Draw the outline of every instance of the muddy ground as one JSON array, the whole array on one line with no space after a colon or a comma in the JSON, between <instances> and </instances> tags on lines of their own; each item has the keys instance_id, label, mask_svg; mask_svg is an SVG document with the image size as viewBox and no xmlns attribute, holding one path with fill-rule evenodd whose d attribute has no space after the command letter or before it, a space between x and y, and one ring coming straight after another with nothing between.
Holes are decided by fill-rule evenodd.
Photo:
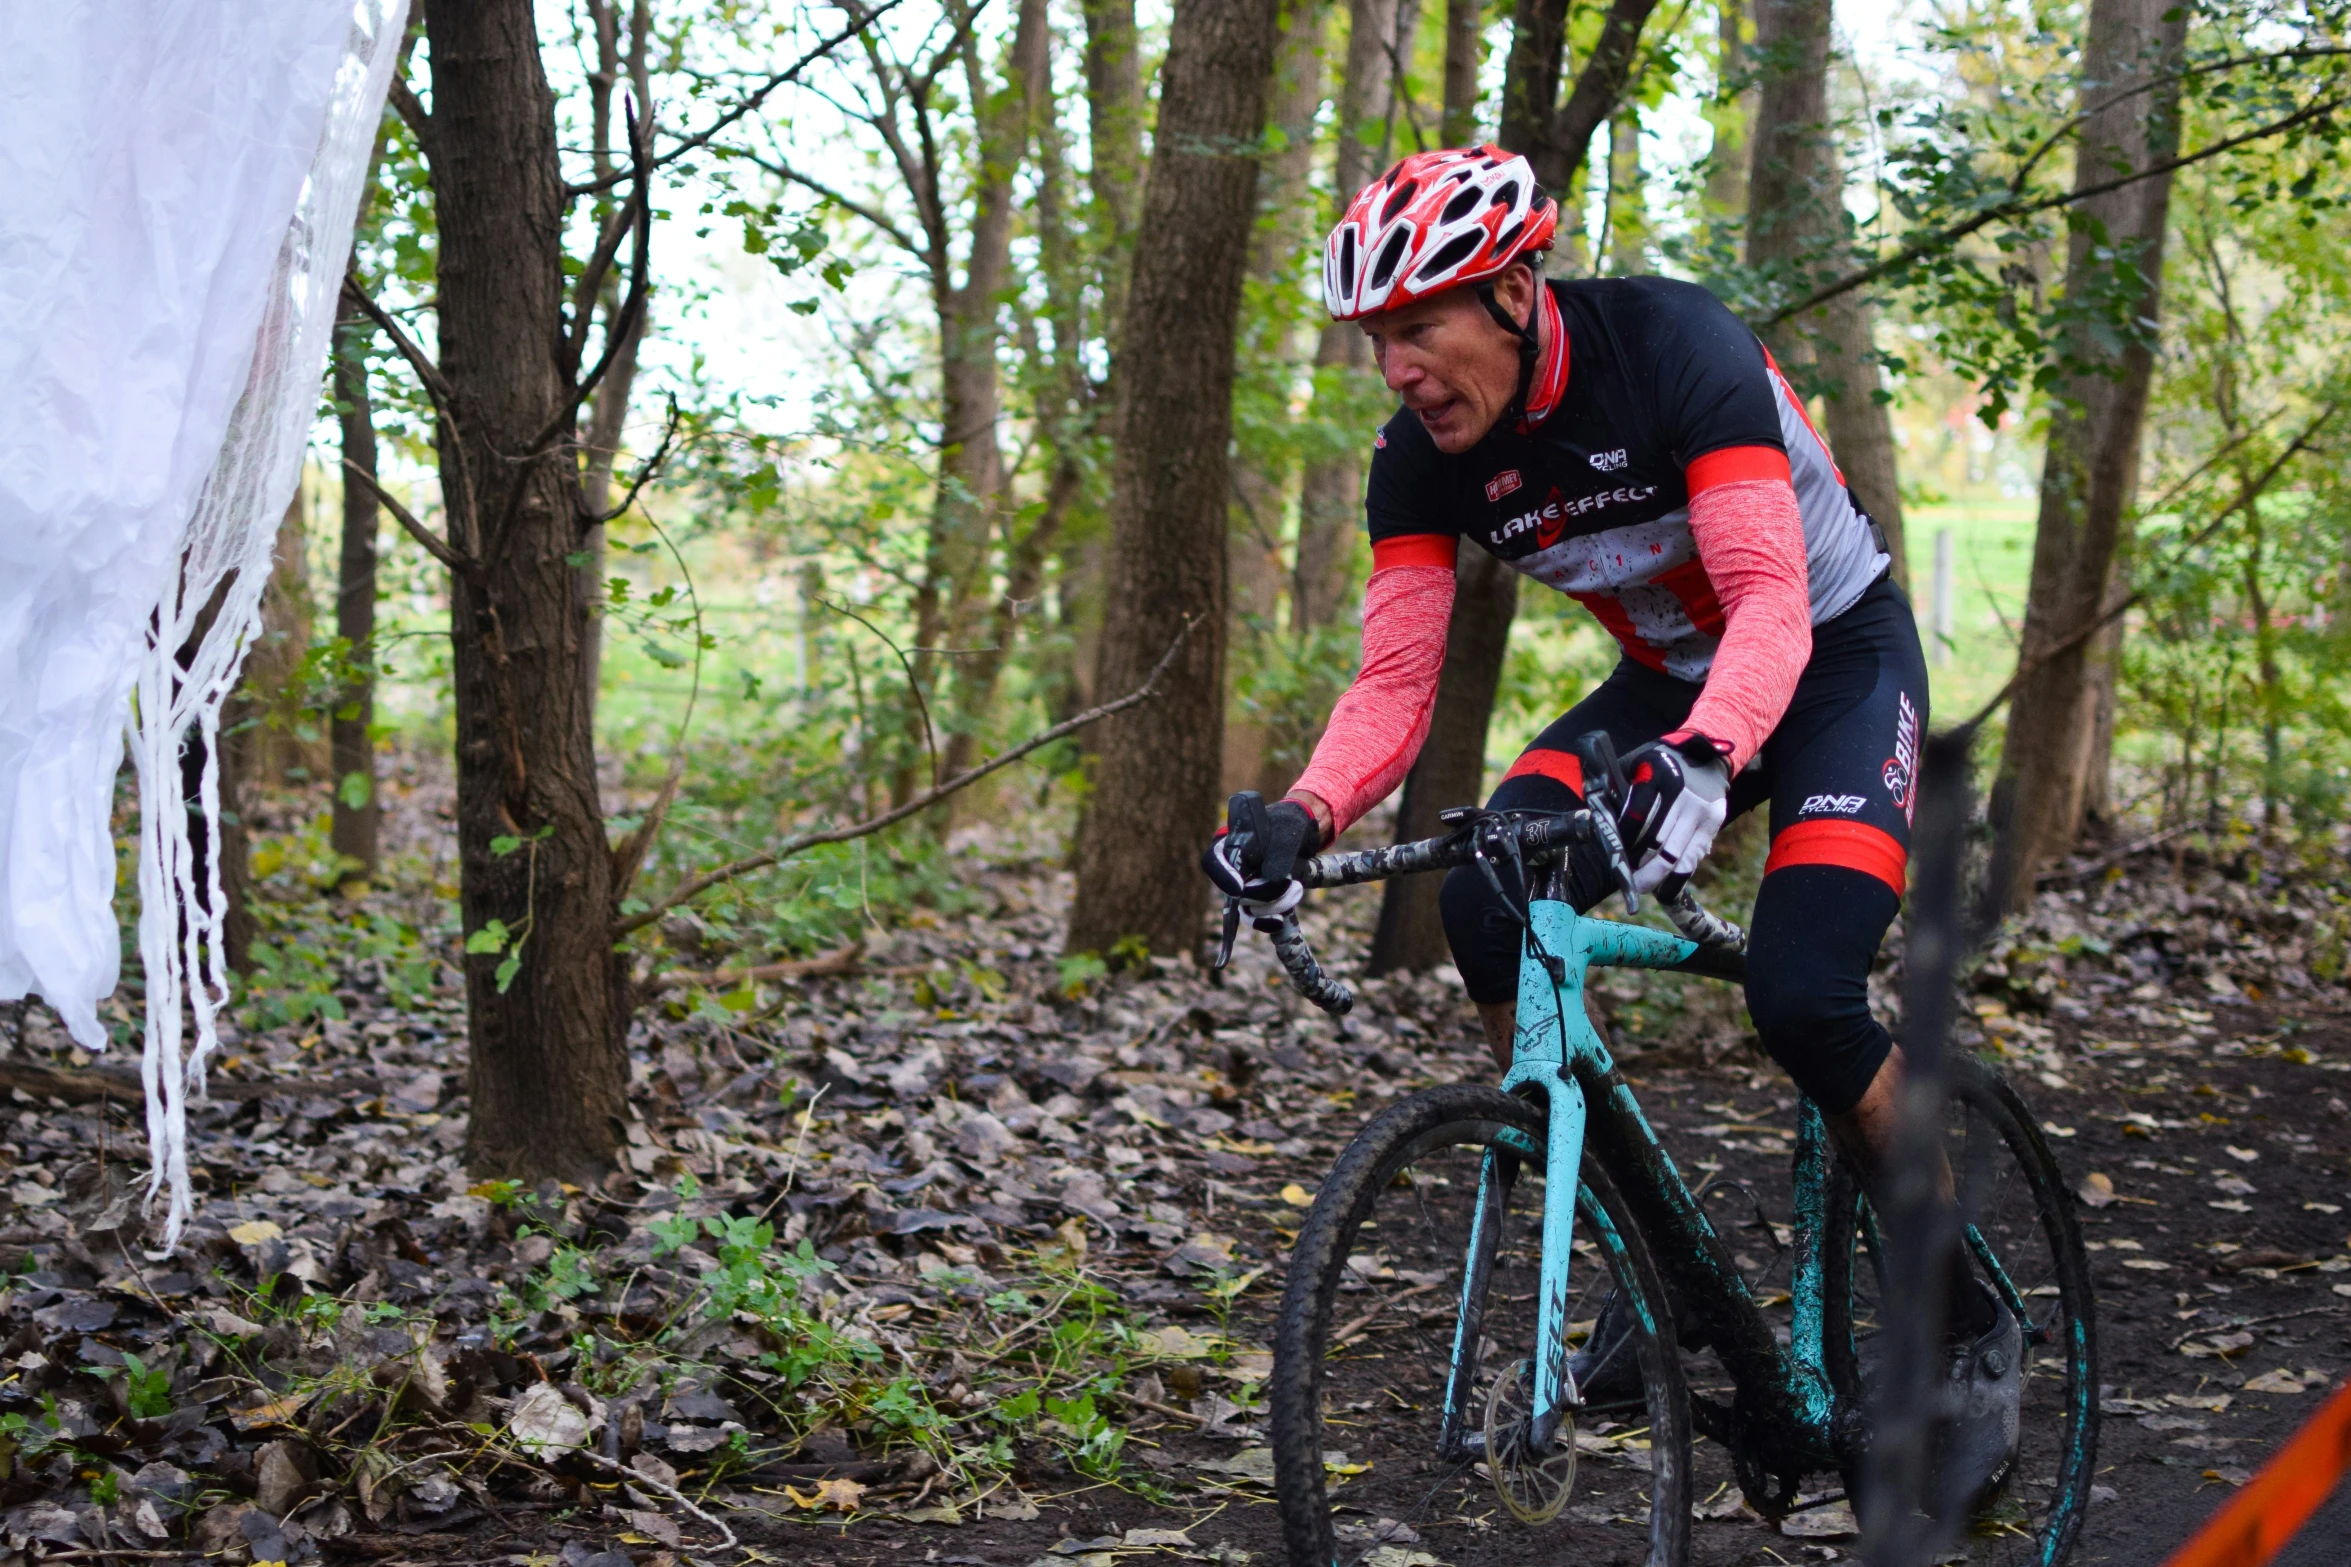
<instances>
[{"instance_id":1,"label":"muddy ground","mask_svg":"<svg viewBox=\"0 0 2351 1567\"><path fill-rule=\"evenodd\" d=\"M237 1033L194 1133L201 1213L177 1257L146 1254L130 1090L32 1011L0 1065L18 1107L0 1142L6 1378L0 1385L0 1567L47 1559L452 1562L641 1567L735 1560L1097 1567L1280 1561L1258 1392L1287 1237L1342 1143L1379 1107L1427 1083L1491 1077L1450 975L1374 982L1343 1032L1288 998L1258 951L1214 984L1187 964L1075 979L1055 960L1064 879L1045 861L1002 850L972 863L984 908L873 933L838 973L731 1000L687 994L638 1030L630 1169L594 1191L477 1186L463 1174L462 1018L449 985L396 1007L364 961L341 969L345 1016ZM2158 1563L2343 1379L2351 1338L2351 1011L2333 902L2228 865L2146 855L2057 888L1973 976L1964 1039L2024 1087L2081 1202L2099 1299L2104 1421L2097 1500L2076 1561ZM1682 1163L1749 1186L1784 1221L1793 1090L1751 1049L1727 1000L1630 980L1604 992L1629 1075ZM1560 1546L1471 1498L1381 1559L1384 1567L1556 1560ZM1696 1543L1706 1567L1850 1558L1854 1543L1819 1525L1784 1534L1712 1495ZM1316 917L1326 952L1360 951L1376 892L1329 897ZM2338 1506L2287 1560L2351 1560L2351 1521ZM1636 1560L1632 1535L1579 1530L1574 1560ZM1762 1279L1779 1263L1760 1230L1734 1242Z\"/></svg>"}]
</instances>

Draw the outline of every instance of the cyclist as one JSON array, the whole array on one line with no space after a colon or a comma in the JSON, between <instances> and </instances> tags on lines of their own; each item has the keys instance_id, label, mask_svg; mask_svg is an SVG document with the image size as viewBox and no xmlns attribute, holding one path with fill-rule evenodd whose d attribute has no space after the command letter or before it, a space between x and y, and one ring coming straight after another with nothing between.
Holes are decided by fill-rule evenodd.
<instances>
[{"instance_id":1,"label":"cyclist","mask_svg":"<svg viewBox=\"0 0 2351 1567\"><path fill-rule=\"evenodd\" d=\"M1585 605L1621 645L1616 670L1527 746L1487 803L1493 810L1575 810L1585 790L1574 739L1604 729L1626 757L1625 839L1641 891L1696 870L1725 819L1768 802L1772 845L1751 922L1745 994L1764 1046L1823 1111L1840 1146L1870 1179L1881 1166L1899 1099L1900 1051L1867 1006L1870 965L1902 898L1928 687L1914 620L1875 525L1857 508L1828 449L1762 342L1703 287L1649 276L1544 283L1539 270L1559 216L1525 160L1490 146L1415 154L1358 193L1327 240L1323 287L1334 318L1358 321L1401 408L1375 436L1366 505L1374 564L1363 600L1363 664L1252 861L1211 873L1276 902L1293 853L1323 846L1398 787L1428 734L1463 539ZM2021 1329L1956 1256L1951 1259L1951 1421L1944 1473L1970 1496L1995 1483L2016 1451ZM1457 869L1442 887L1443 924L1496 1060L1512 1056L1519 928L1475 869ZM1596 852L1570 864L1571 901L1588 910L1612 889Z\"/></svg>"}]
</instances>

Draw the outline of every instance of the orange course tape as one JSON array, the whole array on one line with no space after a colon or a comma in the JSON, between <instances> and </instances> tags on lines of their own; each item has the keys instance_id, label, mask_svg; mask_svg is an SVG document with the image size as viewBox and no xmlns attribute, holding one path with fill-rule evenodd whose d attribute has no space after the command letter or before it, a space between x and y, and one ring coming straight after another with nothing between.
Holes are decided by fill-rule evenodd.
<instances>
[{"instance_id":1,"label":"orange course tape","mask_svg":"<svg viewBox=\"0 0 2351 1567\"><path fill-rule=\"evenodd\" d=\"M2292 1537L2325 1501L2344 1472L2351 1467L2351 1384L2346 1384L2187 1542L2169 1558L2164 1567L2263 1567Z\"/></svg>"}]
</instances>

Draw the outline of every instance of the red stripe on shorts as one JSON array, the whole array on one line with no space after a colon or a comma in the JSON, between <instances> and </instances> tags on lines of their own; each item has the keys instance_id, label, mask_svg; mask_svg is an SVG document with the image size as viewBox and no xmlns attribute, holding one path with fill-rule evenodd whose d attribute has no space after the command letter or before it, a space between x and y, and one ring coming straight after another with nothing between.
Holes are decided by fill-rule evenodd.
<instances>
[{"instance_id":1,"label":"red stripe on shorts","mask_svg":"<svg viewBox=\"0 0 2351 1567\"><path fill-rule=\"evenodd\" d=\"M1583 793L1583 773L1580 759L1571 753L1548 749L1539 748L1526 750L1504 775L1505 780L1522 776L1543 776L1564 784L1580 798Z\"/></svg>"},{"instance_id":2,"label":"red stripe on shorts","mask_svg":"<svg viewBox=\"0 0 2351 1567\"><path fill-rule=\"evenodd\" d=\"M1764 874L1795 866L1828 865L1856 870L1881 880L1899 896L1905 891L1907 849L1889 833L1867 824L1842 820L1813 820L1795 823L1774 837Z\"/></svg>"}]
</instances>

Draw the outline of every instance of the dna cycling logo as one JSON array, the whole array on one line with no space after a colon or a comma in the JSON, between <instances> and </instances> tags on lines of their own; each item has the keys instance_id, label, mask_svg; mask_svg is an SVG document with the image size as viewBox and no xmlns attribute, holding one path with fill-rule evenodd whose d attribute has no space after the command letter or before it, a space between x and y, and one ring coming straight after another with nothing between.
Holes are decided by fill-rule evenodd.
<instances>
[{"instance_id":1,"label":"dna cycling logo","mask_svg":"<svg viewBox=\"0 0 2351 1567\"><path fill-rule=\"evenodd\" d=\"M1916 801L1919 722L1915 709L1906 693L1899 693L1894 754L1883 764L1882 777L1896 808L1901 811L1907 824L1913 820Z\"/></svg>"},{"instance_id":2,"label":"dna cycling logo","mask_svg":"<svg viewBox=\"0 0 2351 1567\"><path fill-rule=\"evenodd\" d=\"M1807 798L1799 811L1800 815L1824 814L1855 815L1866 805L1866 797L1859 795L1825 794L1814 794Z\"/></svg>"}]
</instances>

